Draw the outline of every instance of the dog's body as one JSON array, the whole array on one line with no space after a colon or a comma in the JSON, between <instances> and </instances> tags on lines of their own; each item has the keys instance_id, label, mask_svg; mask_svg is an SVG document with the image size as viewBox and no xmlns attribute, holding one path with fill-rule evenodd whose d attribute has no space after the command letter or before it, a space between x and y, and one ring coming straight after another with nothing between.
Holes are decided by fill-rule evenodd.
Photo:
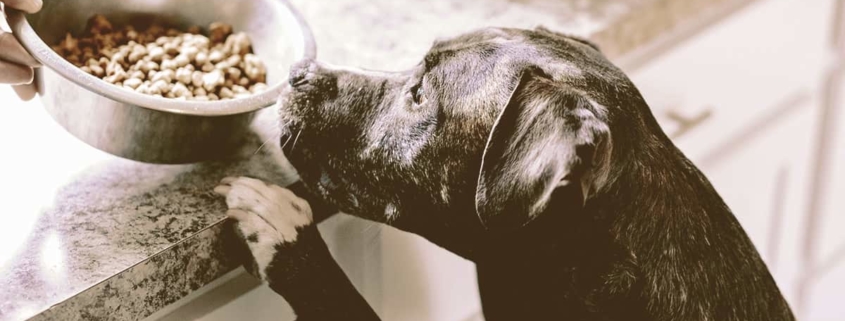
<instances>
[{"instance_id":1,"label":"dog's body","mask_svg":"<svg viewBox=\"0 0 845 321\"><path fill-rule=\"evenodd\" d=\"M435 44L420 66L404 73L381 73L331 69L312 60L295 65L291 75L291 88L280 104L286 155L299 172L302 184L292 187L307 203L287 192L267 192L278 188L245 179L227 180L221 188L256 259L261 276L290 302L300 319L378 319L334 263L313 223L339 210L420 235L476 264L485 319L494 320L792 320L792 314L760 257L727 206L704 177L665 136L633 84L590 43L544 30L486 29ZM298 204L297 216L282 207L267 204ZM294 215L300 219L273 218Z\"/></svg>"}]
</instances>

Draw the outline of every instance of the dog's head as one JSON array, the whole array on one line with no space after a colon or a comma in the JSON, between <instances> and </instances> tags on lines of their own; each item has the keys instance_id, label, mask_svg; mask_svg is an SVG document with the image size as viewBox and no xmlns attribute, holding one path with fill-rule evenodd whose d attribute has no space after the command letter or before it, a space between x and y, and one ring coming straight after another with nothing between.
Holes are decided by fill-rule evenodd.
<instances>
[{"instance_id":1,"label":"dog's head","mask_svg":"<svg viewBox=\"0 0 845 321\"><path fill-rule=\"evenodd\" d=\"M625 76L605 59L595 46L583 40L562 35L540 28L536 30L498 29L491 28L436 42L422 61L411 70L391 73L345 69L311 61L300 62L292 68L290 89L280 100L283 148L305 183L344 211L386 222L401 220L404 213L419 211L435 214L450 208L474 208L482 224L489 229L518 227L530 221L544 211L553 193L565 192L583 203L614 179L610 164L617 135L611 135L613 120L636 108L625 106L621 99L639 95Z\"/></svg>"}]
</instances>

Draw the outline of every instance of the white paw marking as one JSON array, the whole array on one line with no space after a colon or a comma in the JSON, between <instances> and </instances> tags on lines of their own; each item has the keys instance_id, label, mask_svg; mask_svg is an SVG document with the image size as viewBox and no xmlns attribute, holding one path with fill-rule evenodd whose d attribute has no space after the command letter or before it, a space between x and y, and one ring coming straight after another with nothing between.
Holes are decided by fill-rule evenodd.
<instances>
[{"instance_id":1,"label":"white paw marking","mask_svg":"<svg viewBox=\"0 0 845 321\"><path fill-rule=\"evenodd\" d=\"M284 242L277 237L277 232L265 221L257 215L240 210L232 209L227 212L227 215L237 221L236 228L239 229L243 236L247 238L246 242L258 268L258 272L263 280L267 280L266 270L272 261L276 251L275 246ZM249 239L254 237L256 239Z\"/></svg>"},{"instance_id":2,"label":"white paw marking","mask_svg":"<svg viewBox=\"0 0 845 321\"><path fill-rule=\"evenodd\" d=\"M296 229L307 225L313 222L312 214L309 204L286 189L251 178L245 177L234 178L228 177L223 179L222 184L214 189L217 193L225 196L229 210L226 214L237 221L237 227L247 239L247 243L259 268L259 272L262 278L266 279L265 271L275 255L277 245L296 241L298 233Z\"/></svg>"}]
</instances>

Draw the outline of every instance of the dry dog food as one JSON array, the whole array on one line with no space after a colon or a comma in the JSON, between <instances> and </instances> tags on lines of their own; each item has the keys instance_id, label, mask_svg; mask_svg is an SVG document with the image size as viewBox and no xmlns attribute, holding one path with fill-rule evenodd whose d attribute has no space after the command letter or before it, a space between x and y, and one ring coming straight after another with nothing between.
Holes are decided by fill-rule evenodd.
<instances>
[{"instance_id":1,"label":"dry dog food","mask_svg":"<svg viewBox=\"0 0 845 321\"><path fill-rule=\"evenodd\" d=\"M239 98L258 93L266 89L266 69L263 63L252 51L251 41L244 32L234 33L230 25L215 22L209 25L206 37L200 27L191 27L185 32L155 24L143 31L135 30L132 26L116 27L102 15L96 15L89 19L85 34L77 38L68 32L62 41L52 48L61 56L84 71L114 85L145 94L170 98L203 101Z\"/></svg>"}]
</instances>

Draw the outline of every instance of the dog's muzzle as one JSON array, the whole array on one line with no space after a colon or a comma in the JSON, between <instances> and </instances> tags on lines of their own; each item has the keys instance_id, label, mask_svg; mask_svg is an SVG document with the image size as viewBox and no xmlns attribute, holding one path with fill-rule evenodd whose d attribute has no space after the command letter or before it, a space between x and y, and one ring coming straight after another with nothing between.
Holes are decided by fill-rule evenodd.
<instances>
[{"instance_id":1,"label":"dog's muzzle","mask_svg":"<svg viewBox=\"0 0 845 321\"><path fill-rule=\"evenodd\" d=\"M279 111L282 128L282 133L280 142L283 150L290 149L294 147L302 128L306 125L304 121L305 115L319 113L314 110L320 108L323 103L336 97L337 93L337 75L322 67L319 62L309 59L296 62L291 66L288 83L290 87L283 92Z\"/></svg>"},{"instance_id":2,"label":"dog's muzzle","mask_svg":"<svg viewBox=\"0 0 845 321\"><path fill-rule=\"evenodd\" d=\"M337 75L328 68L324 67L323 64L310 59L306 59L295 63L291 67L288 83L295 94L310 94L308 98L321 98L323 99L334 98L337 92Z\"/></svg>"},{"instance_id":3,"label":"dog's muzzle","mask_svg":"<svg viewBox=\"0 0 845 321\"><path fill-rule=\"evenodd\" d=\"M291 67L289 78L289 83L292 88L296 88L305 85L309 84L309 80L314 76L309 76L313 70L315 66L315 62L310 59L306 59L295 63Z\"/></svg>"}]
</instances>

